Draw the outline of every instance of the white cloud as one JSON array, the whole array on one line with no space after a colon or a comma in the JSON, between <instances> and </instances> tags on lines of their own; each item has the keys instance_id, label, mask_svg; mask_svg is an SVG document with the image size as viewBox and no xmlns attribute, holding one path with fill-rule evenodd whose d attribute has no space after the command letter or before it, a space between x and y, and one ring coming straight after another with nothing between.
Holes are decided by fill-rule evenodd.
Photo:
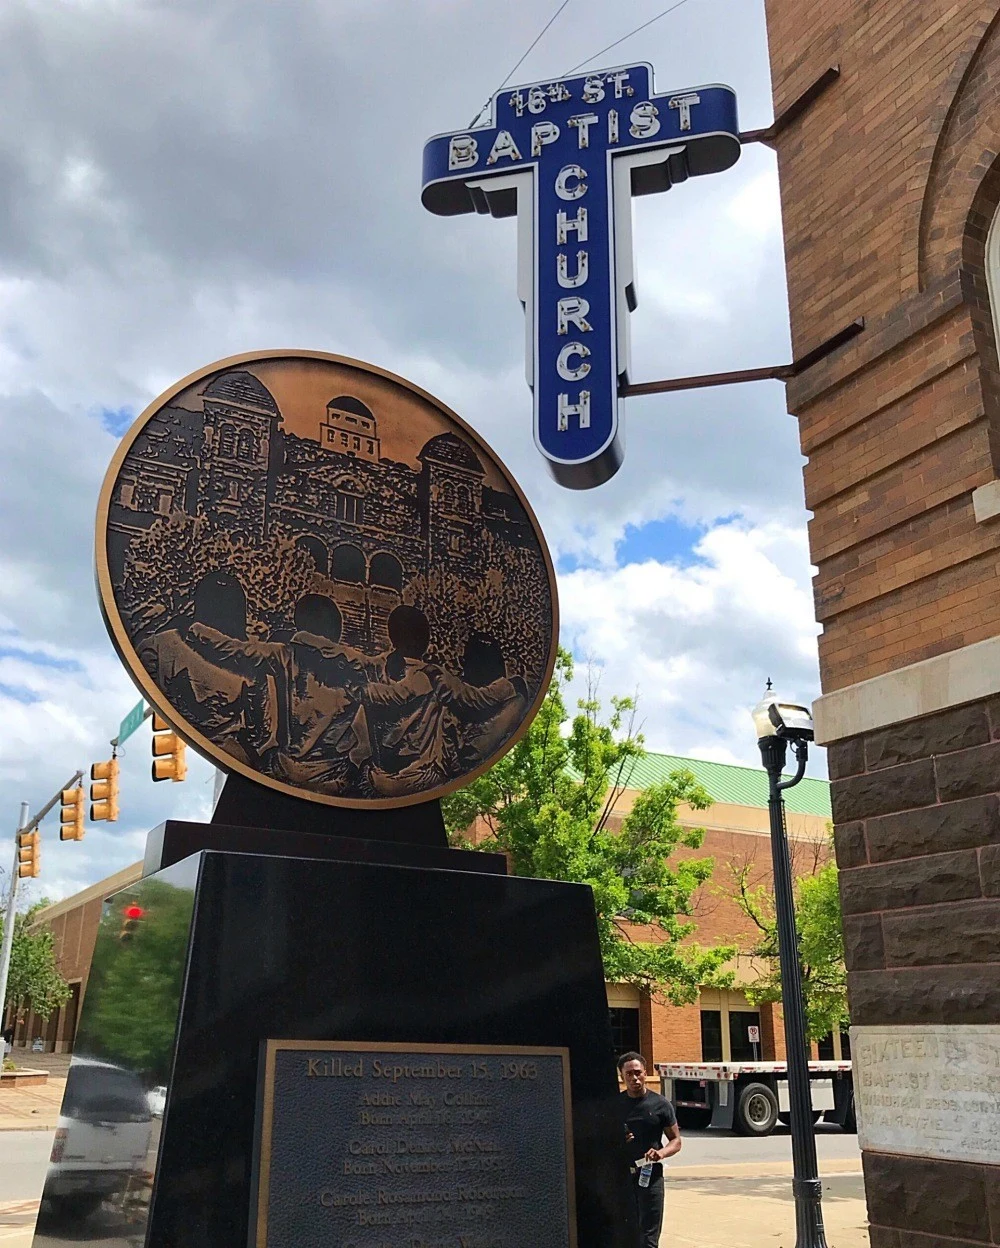
<instances>
[{"instance_id":1,"label":"white cloud","mask_svg":"<svg viewBox=\"0 0 1000 1248\"><path fill-rule=\"evenodd\" d=\"M754 765L759 761L747 711L759 698L767 677L772 677L786 696L811 699L816 683L815 626L807 585L808 557L804 533L776 522L754 527L733 521L710 529L694 547L698 562L684 565L650 559L613 570L579 570L560 579L564 637L580 656L592 657L601 670L604 695L638 692L648 746L666 752Z\"/></svg>"}]
</instances>

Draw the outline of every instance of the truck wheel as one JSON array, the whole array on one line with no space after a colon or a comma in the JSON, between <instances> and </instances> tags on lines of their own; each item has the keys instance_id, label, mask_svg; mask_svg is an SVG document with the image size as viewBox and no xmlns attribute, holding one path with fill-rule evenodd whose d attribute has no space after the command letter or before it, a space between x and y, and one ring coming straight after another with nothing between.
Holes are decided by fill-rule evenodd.
<instances>
[{"instance_id":1,"label":"truck wheel","mask_svg":"<svg viewBox=\"0 0 1000 1248\"><path fill-rule=\"evenodd\" d=\"M844 1133L857 1134L857 1123L854 1094L852 1090L845 1117L843 1127Z\"/></svg>"},{"instance_id":2,"label":"truck wheel","mask_svg":"<svg viewBox=\"0 0 1000 1248\"><path fill-rule=\"evenodd\" d=\"M734 1126L738 1133L750 1136L766 1136L772 1132L778 1118L778 1101L773 1091L765 1084L754 1082L745 1085L740 1091L736 1109Z\"/></svg>"},{"instance_id":3,"label":"truck wheel","mask_svg":"<svg viewBox=\"0 0 1000 1248\"><path fill-rule=\"evenodd\" d=\"M784 1126L790 1126L791 1116L790 1112L782 1111L778 1113L778 1119ZM812 1120L814 1124L818 1124L823 1117L823 1111L815 1109L812 1113Z\"/></svg>"}]
</instances>

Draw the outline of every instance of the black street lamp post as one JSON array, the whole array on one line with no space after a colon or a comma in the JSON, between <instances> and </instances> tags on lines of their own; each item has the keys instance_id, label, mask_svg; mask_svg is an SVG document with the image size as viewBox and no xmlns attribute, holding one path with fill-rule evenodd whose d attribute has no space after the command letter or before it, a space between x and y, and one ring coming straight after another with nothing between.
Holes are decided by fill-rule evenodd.
<instances>
[{"instance_id":1,"label":"black street lamp post","mask_svg":"<svg viewBox=\"0 0 1000 1248\"><path fill-rule=\"evenodd\" d=\"M807 708L787 703L768 693L753 712L763 764L769 777L769 814L787 1067L793 1170L793 1189L796 1217L796 1248L826 1248L809 1079L805 1018L791 868L787 840L783 790L797 785L804 775L809 741L813 739L812 716ZM789 743L797 763L795 775L789 780L781 780Z\"/></svg>"}]
</instances>

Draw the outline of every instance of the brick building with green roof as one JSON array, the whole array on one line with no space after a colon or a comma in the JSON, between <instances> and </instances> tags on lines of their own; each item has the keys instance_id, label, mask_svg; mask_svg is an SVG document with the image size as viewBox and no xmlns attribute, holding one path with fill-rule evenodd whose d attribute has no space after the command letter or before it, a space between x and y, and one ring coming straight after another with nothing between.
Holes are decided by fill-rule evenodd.
<instances>
[{"instance_id":1,"label":"brick building with green roof","mask_svg":"<svg viewBox=\"0 0 1000 1248\"><path fill-rule=\"evenodd\" d=\"M737 983L730 990L704 988L697 1003L679 1008L651 998L631 985L608 984L608 996L616 1045L621 1051L637 1047L653 1061L693 1061L752 1060L755 1054L746 1030L752 1025L759 1026L761 1039L755 1055L763 1060L779 1060L785 1056L779 1006L751 1007L741 988L758 974L749 952L759 934L734 901L734 868L749 867L751 883L771 885L771 866L766 773L761 769L651 752L634 764L613 813L623 816L641 791L678 770L690 770L714 800L707 811L679 810L681 824L705 828L704 845L697 851L682 849L677 854L713 858L716 864L712 880L700 890L694 909L695 940L703 944L734 944L742 951L733 964ZM831 811L828 781L807 778L786 793L786 816L795 872L806 875L828 859ZM817 1055L839 1057L849 1052L846 1036L828 1037L817 1049Z\"/></svg>"},{"instance_id":2,"label":"brick building with green roof","mask_svg":"<svg viewBox=\"0 0 1000 1248\"><path fill-rule=\"evenodd\" d=\"M628 777L628 788L640 791L669 777L671 773L683 769L690 770L716 803L766 808L768 796L767 775L762 769L656 753L647 753L645 757L635 761ZM832 819L828 781L807 778L785 793L786 809L792 813L818 816L826 820Z\"/></svg>"}]
</instances>

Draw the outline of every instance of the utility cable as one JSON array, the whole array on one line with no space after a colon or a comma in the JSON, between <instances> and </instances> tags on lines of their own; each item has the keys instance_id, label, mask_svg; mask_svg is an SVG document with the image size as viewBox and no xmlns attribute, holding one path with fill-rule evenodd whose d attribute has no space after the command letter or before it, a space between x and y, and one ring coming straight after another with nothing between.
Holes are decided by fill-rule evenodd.
<instances>
[{"instance_id":1,"label":"utility cable","mask_svg":"<svg viewBox=\"0 0 1000 1248\"><path fill-rule=\"evenodd\" d=\"M528 48L473 118L469 125L469 129L473 128L495 95L504 88L550 28L561 13L567 6L570 0L562 0L559 6Z\"/></svg>"},{"instance_id":2,"label":"utility cable","mask_svg":"<svg viewBox=\"0 0 1000 1248\"><path fill-rule=\"evenodd\" d=\"M566 77L571 73L608 52L636 34L647 28L662 18L680 8L688 0L678 0L674 4L609 45L575 65L562 76Z\"/></svg>"}]
</instances>

